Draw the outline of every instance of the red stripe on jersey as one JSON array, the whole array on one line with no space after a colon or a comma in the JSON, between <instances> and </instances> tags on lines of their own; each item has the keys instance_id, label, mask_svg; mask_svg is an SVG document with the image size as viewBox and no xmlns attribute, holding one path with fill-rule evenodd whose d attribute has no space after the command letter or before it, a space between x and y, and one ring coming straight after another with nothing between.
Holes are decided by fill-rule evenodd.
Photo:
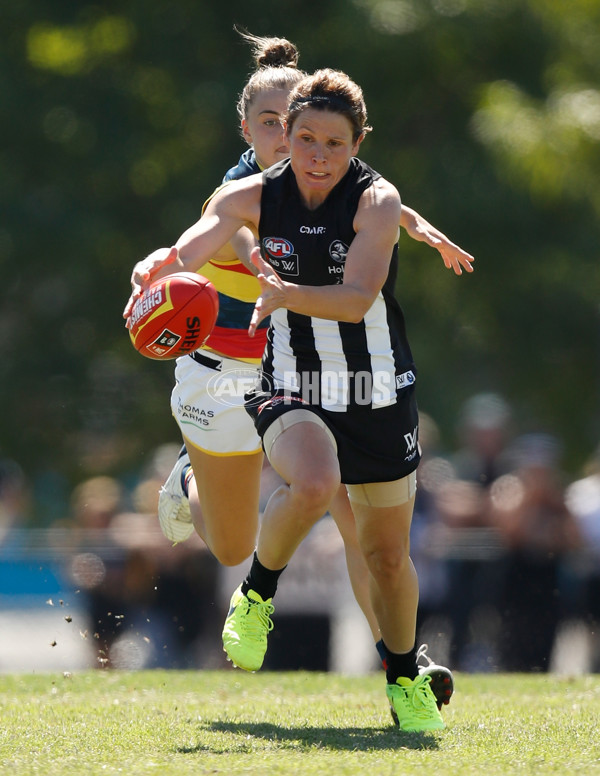
<instances>
[{"instance_id":1,"label":"red stripe on jersey","mask_svg":"<svg viewBox=\"0 0 600 776\"><path fill-rule=\"evenodd\" d=\"M258 329L254 337L249 337L247 330L234 329L215 326L205 345L215 351L227 357L239 359L261 359L266 345L267 328Z\"/></svg>"},{"instance_id":2,"label":"red stripe on jersey","mask_svg":"<svg viewBox=\"0 0 600 776\"><path fill-rule=\"evenodd\" d=\"M255 275L245 265L240 262L224 262L220 263L212 260L208 263L220 270L231 272L236 272L241 274L250 275ZM202 268L198 271L202 274Z\"/></svg>"}]
</instances>

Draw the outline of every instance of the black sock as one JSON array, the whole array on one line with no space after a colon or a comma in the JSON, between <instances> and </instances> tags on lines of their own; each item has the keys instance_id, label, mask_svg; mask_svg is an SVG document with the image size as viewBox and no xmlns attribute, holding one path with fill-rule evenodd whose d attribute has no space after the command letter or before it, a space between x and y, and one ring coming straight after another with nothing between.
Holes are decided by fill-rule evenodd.
<instances>
[{"instance_id":1,"label":"black sock","mask_svg":"<svg viewBox=\"0 0 600 776\"><path fill-rule=\"evenodd\" d=\"M384 645L387 657L386 679L388 684L395 684L398 677L405 677L414 680L419 674L416 655L417 649L416 645L407 653L400 654L398 653L393 653Z\"/></svg>"},{"instance_id":2,"label":"black sock","mask_svg":"<svg viewBox=\"0 0 600 776\"><path fill-rule=\"evenodd\" d=\"M384 670L387 670L387 651L382 638L380 640L375 643L375 646L379 655Z\"/></svg>"},{"instance_id":3,"label":"black sock","mask_svg":"<svg viewBox=\"0 0 600 776\"><path fill-rule=\"evenodd\" d=\"M264 567L260 562L255 551L250 571L248 575L242 584L242 591L246 596L250 589L259 594L264 601L273 597L276 593L278 580L281 573L286 569L285 565L282 569L273 571Z\"/></svg>"}]
</instances>

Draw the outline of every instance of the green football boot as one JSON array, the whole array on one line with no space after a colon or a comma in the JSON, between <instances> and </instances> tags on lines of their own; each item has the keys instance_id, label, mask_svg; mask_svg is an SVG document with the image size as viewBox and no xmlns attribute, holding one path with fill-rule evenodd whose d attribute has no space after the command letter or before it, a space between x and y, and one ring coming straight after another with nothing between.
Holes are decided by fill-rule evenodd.
<instances>
[{"instance_id":1,"label":"green football boot","mask_svg":"<svg viewBox=\"0 0 600 776\"><path fill-rule=\"evenodd\" d=\"M267 648L267 635L273 628L271 617L274 611L271 598L264 601L260 595L253 590L249 590L247 596L243 594L240 586L232 595L229 612L222 633L223 646L229 660L236 666L247 671L254 672L261 668Z\"/></svg>"},{"instance_id":2,"label":"green football boot","mask_svg":"<svg viewBox=\"0 0 600 776\"><path fill-rule=\"evenodd\" d=\"M395 684L387 684L386 691L392 711L392 715L397 722L398 727L404 732L418 732L438 730L444 729L445 725L438 708L436 699L430 687L431 677L426 675L419 675L414 680L404 677L399 677Z\"/></svg>"}]
</instances>

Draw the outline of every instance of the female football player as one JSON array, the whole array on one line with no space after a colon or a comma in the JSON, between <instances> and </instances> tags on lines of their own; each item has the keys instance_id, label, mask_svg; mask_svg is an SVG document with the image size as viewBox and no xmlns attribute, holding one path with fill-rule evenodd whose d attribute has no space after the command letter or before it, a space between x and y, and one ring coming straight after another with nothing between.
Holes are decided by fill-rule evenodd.
<instances>
[{"instance_id":1,"label":"female football player","mask_svg":"<svg viewBox=\"0 0 600 776\"><path fill-rule=\"evenodd\" d=\"M132 294L124 314L151 279L177 271L198 271L247 225L259 241L262 258L253 250L262 289L248 331L252 335L271 314L267 346L262 362L260 389L247 397L246 407L272 465L284 482L271 496L263 516L256 553L248 577L234 593L223 635L225 649L236 666L257 671L265 655L278 576L314 523L329 509L343 481L352 504L360 548L368 568L371 599L386 655L387 694L401 729L430 730L444 727L428 677L418 672L415 637L418 583L409 554L409 536L418 461L418 417L414 391L416 374L400 308L393 295L401 204L394 186L355 157L368 129L362 91L343 73L324 69L300 81L290 94L285 123L291 158L264 171L226 186L212 197L199 221L183 234L172 249L163 249L137 264L132 275ZM285 247L286 264L281 261L281 246Z\"/></svg>"}]
</instances>

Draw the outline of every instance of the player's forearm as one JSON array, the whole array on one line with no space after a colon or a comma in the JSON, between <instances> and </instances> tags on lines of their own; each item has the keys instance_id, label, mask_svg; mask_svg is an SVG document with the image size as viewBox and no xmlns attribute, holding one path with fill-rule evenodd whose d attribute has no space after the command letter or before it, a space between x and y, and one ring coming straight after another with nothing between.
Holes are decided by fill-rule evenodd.
<instances>
[{"instance_id":1,"label":"player's forearm","mask_svg":"<svg viewBox=\"0 0 600 776\"><path fill-rule=\"evenodd\" d=\"M419 241L427 241L427 235L431 235L439 239L447 239L444 235L417 212L408 206L403 205L400 220L400 227L404 229L412 239Z\"/></svg>"},{"instance_id":2,"label":"player's forearm","mask_svg":"<svg viewBox=\"0 0 600 776\"><path fill-rule=\"evenodd\" d=\"M356 323L362 320L374 301L372 291L346 283L338 285L318 286L305 286L286 283L285 306L289 310L302 314L325 319Z\"/></svg>"}]
</instances>

